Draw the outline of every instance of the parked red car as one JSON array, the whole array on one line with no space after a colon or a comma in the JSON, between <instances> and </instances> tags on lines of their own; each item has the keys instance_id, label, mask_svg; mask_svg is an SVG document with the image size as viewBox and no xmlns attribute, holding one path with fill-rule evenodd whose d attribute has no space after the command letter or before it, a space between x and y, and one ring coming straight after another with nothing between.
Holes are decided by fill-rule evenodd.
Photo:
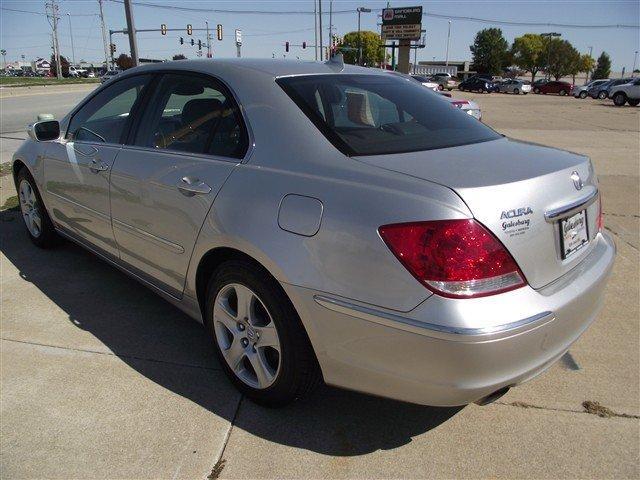
<instances>
[{"instance_id":1,"label":"parked red car","mask_svg":"<svg viewBox=\"0 0 640 480\"><path fill-rule=\"evenodd\" d=\"M567 95L572 93L573 85L567 82L561 81L550 81L540 85L536 85L534 89L534 93L543 94L558 94L561 96Z\"/></svg>"}]
</instances>

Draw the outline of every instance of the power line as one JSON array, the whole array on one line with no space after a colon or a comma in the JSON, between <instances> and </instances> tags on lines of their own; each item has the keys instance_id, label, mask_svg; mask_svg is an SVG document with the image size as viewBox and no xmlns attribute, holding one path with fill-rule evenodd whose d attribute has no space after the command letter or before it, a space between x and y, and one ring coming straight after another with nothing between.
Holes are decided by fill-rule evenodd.
<instances>
[{"instance_id":1,"label":"power line","mask_svg":"<svg viewBox=\"0 0 640 480\"><path fill-rule=\"evenodd\" d=\"M474 17L459 16L445 15L426 12L423 12L423 16L450 20L467 21L490 24L516 26L539 27L581 28L588 29L596 28L601 29L619 28L628 29L639 29L640 25L616 24L598 24L594 25L576 24L545 23L529 22L504 21L498 20L486 19Z\"/></svg>"},{"instance_id":2,"label":"power line","mask_svg":"<svg viewBox=\"0 0 640 480\"><path fill-rule=\"evenodd\" d=\"M34 14L44 16L48 14L41 12L24 10L5 7L0 7L0 10L7 11L22 13ZM73 17L88 17L95 16L98 14L69 14Z\"/></svg>"},{"instance_id":3,"label":"power line","mask_svg":"<svg viewBox=\"0 0 640 480\"><path fill-rule=\"evenodd\" d=\"M442 19L449 19L499 25L537 27L550 27L571 28L588 29L592 28L603 29L640 29L640 25L626 24L569 24L555 23L533 22L522 22L490 19L475 17L447 15L425 12L423 12L423 16ZM264 15L314 15L313 11L300 10L296 11L290 11L246 10L224 9L210 9L158 4L145 2L132 2L136 5L144 7L156 8L200 13L203 12L237 14ZM354 14L358 11L354 9L348 10L337 10L332 12L332 14ZM123 0L108 0L117 3L123 3Z\"/></svg>"}]
</instances>

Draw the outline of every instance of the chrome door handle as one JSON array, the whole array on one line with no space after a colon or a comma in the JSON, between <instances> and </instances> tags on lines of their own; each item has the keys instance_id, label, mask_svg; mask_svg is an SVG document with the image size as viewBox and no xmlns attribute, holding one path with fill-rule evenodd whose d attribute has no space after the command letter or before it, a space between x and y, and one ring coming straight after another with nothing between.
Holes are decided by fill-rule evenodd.
<instances>
[{"instance_id":1,"label":"chrome door handle","mask_svg":"<svg viewBox=\"0 0 640 480\"><path fill-rule=\"evenodd\" d=\"M97 160L93 159L90 164L89 169L94 173L96 173L108 170L109 169L109 165L101 161Z\"/></svg>"},{"instance_id":2,"label":"chrome door handle","mask_svg":"<svg viewBox=\"0 0 640 480\"><path fill-rule=\"evenodd\" d=\"M193 196L197 194L207 194L211 192L211 187L207 184L203 182L196 178L190 177L184 177L178 182L177 186L178 190L183 194L187 196Z\"/></svg>"}]
</instances>

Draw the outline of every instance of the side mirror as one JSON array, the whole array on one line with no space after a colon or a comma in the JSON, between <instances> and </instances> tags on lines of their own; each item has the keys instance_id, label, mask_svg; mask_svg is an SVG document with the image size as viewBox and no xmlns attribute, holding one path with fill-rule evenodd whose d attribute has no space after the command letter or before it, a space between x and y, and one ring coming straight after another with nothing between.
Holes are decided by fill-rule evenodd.
<instances>
[{"instance_id":1,"label":"side mirror","mask_svg":"<svg viewBox=\"0 0 640 480\"><path fill-rule=\"evenodd\" d=\"M43 121L40 121L28 126L28 133L31 138L37 141L50 141L58 139L60 135L60 123L56 120L47 120Z\"/></svg>"}]
</instances>

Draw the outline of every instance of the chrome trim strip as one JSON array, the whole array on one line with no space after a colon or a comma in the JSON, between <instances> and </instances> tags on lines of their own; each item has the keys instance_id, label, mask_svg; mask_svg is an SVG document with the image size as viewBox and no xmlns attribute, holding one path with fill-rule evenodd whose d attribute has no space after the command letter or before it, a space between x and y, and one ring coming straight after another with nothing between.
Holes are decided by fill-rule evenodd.
<instances>
[{"instance_id":1,"label":"chrome trim strip","mask_svg":"<svg viewBox=\"0 0 640 480\"><path fill-rule=\"evenodd\" d=\"M184 249L181 245L174 243L162 238L137 228L114 218L112 219L114 226L122 227L125 230L146 240L152 241L158 244L159 246L164 247L176 253L180 254L184 253Z\"/></svg>"},{"instance_id":2,"label":"chrome trim strip","mask_svg":"<svg viewBox=\"0 0 640 480\"><path fill-rule=\"evenodd\" d=\"M78 203L65 197L51 191L52 190L47 190L48 194L53 196L68 203L81 208L109 222L111 221L110 216L101 212L95 210L84 205Z\"/></svg>"},{"instance_id":3,"label":"chrome trim strip","mask_svg":"<svg viewBox=\"0 0 640 480\"><path fill-rule=\"evenodd\" d=\"M593 203L598 197L599 192L597 188L588 195L580 199L563 206L545 211L544 215L547 222L553 222L561 218L570 216L573 214L585 209Z\"/></svg>"},{"instance_id":4,"label":"chrome trim strip","mask_svg":"<svg viewBox=\"0 0 640 480\"><path fill-rule=\"evenodd\" d=\"M479 340L483 340L483 336L494 334L513 334L527 326L532 328L555 320L555 315L549 310L530 317L505 324L488 327L475 328L453 327L423 322L395 314L358 305L321 295L314 295L315 302L330 310L389 327L416 333L420 335L442 337L460 341L472 340L476 336Z\"/></svg>"}]
</instances>

